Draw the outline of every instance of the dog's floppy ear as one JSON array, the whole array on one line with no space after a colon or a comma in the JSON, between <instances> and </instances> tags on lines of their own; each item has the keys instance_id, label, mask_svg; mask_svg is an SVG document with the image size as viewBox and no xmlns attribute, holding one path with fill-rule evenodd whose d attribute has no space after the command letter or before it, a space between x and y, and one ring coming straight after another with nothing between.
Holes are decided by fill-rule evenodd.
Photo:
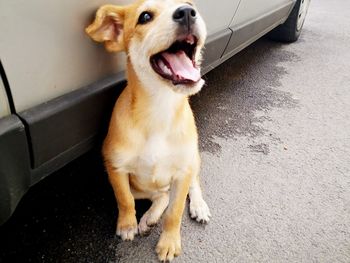
<instances>
[{"instance_id":1,"label":"dog's floppy ear","mask_svg":"<svg viewBox=\"0 0 350 263\"><path fill-rule=\"evenodd\" d=\"M124 50L125 46L124 45L123 28L125 12L125 8L123 7L111 5L104 5L97 10L96 16L94 22L85 29L86 33L94 40L97 42L104 42L105 46L108 51L115 52Z\"/></svg>"}]
</instances>

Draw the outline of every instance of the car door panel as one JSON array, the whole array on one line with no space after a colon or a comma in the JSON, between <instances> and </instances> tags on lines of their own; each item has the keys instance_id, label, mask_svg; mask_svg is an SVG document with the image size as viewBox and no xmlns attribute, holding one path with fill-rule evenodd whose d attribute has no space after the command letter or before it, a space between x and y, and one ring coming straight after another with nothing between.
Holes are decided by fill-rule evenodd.
<instances>
[{"instance_id":1,"label":"car door panel","mask_svg":"<svg viewBox=\"0 0 350 263\"><path fill-rule=\"evenodd\" d=\"M103 46L95 43L85 34L84 29L91 21L96 9L101 5L108 3L122 4L132 2L132 0L126 1L101 0L79 1L62 0L58 1L33 0L29 2L21 0L2 0L0 4L0 15L1 19L0 28L1 35L0 42L1 57L11 89L14 103L17 111L22 111L39 104L87 85L97 80L108 76L124 69L124 54L112 54L105 51Z\"/></svg>"},{"instance_id":2,"label":"car door panel","mask_svg":"<svg viewBox=\"0 0 350 263\"><path fill-rule=\"evenodd\" d=\"M209 36L206 43L203 55L202 72L202 74L205 74L215 67L217 61L219 61L222 55L223 54L232 34L231 30L227 28L227 29L221 31L215 34Z\"/></svg>"},{"instance_id":3,"label":"car door panel","mask_svg":"<svg viewBox=\"0 0 350 263\"><path fill-rule=\"evenodd\" d=\"M252 23L252 21L256 21L270 13L274 12L276 10L280 9L284 6L293 4L296 0L271 0L267 1L263 0L242 0L234 18L230 24L230 28L234 29L242 27L246 24Z\"/></svg>"},{"instance_id":4,"label":"car door panel","mask_svg":"<svg viewBox=\"0 0 350 263\"><path fill-rule=\"evenodd\" d=\"M277 0L261 3L262 0L242 0L234 18L230 25L230 29L234 32L224 53L224 57L226 59L236 53L268 32L278 25L284 22L288 16L295 2L294 0ZM260 8L254 8L258 6Z\"/></svg>"},{"instance_id":5,"label":"car door panel","mask_svg":"<svg viewBox=\"0 0 350 263\"><path fill-rule=\"evenodd\" d=\"M213 1L197 0L196 4L206 24L208 35L204 52L204 58L202 68L202 73L206 73L211 69L214 62L220 59L230 38L232 31L228 28L236 11L241 0L226 0L220 1L220 3Z\"/></svg>"},{"instance_id":6,"label":"car door panel","mask_svg":"<svg viewBox=\"0 0 350 263\"><path fill-rule=\"evenodd\" d=\"M219 2L215 1L197 0L196 4L203 18L206 23L208 34L209 35L215 34L228 28L236 11L239 4L240 0L222 0Z\"/></svg>"}]
</instances>

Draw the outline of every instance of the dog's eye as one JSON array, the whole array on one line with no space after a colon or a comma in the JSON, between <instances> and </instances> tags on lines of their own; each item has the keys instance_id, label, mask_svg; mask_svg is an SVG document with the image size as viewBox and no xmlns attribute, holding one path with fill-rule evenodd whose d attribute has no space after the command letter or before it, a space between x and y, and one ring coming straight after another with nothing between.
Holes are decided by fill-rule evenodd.
<instances>
[{"instance_id":1,"label":"dog's eye","mask_svg":"<svg viewBox=\"0 0 350 263\"><path fill-rule=\"evenodd\" d=\"M138 24L145 24L149 22L153 19L153 14L150 12L144 11L146 12L142 12L140 15L138 20Z\"/></svg>"}]
</instances>

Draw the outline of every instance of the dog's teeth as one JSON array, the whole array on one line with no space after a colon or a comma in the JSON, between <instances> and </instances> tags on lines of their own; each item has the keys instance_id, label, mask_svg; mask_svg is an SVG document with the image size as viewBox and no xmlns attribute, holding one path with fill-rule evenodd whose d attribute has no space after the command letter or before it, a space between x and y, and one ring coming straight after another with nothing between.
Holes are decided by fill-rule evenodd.
<instances>
[{"instance_id":1,"label":"dog's teeth","mask_svg":"<svg viewBox=\"0 0 350 263\"><path fill-rule=\"evenodd\" d=\"M171 75L172 73L170 69L165 66L163 70L166 74Z\"/></svg>"},{"instance_id":2,"label":"dog's teeth","mask_svg":"<svg viewBox=\"0 0 350 263\"><path fill-rule=\"evenodd\" d=\"M162 70L165 74L171 75L172 73L170 69L166 66L162 60L160 60L159 65Z\"/></svg>"},{"instance_id":3,"label":"dog's teeth","mask_svg":"<svg viewBox=\"0 0 350 263\"><path fill-rule=\"evenodd\" d=\"M195 41L194 42L194 38L191 34L191 36L189 36L186 38L186 42L192 45L193 45Z\"/></svg>"}]
</instances>

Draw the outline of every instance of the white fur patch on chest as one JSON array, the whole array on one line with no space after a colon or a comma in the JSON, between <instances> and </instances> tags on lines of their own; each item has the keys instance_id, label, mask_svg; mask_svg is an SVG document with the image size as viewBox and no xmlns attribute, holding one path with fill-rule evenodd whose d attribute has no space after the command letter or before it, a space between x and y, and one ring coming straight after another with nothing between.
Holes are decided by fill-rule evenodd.
<instances>
[{"instance_id":1,"label":"white fur patch on chest","mask_svg":"<svg viewBox=\"0 0 350 263\"><path fill-rule=\"evenodd\" d=\"M156 183L158 185L162 188L165 188L169 186L173 178L185 175L185 174L189 167L194 161L196 154L196 149L195 145L172 145L167 138L165 134L154 134L141 144L139 146L144 145L132 151L124 152L117 154L115 161L115 166L122 171L134 175L140 184L145 186Z\"/></svg>"},{"instance_id":2,"label":"white fur patch on chest","mask_svg":"<svg viewBox=\"0 0 350 263\"><path fill-rule=\"evenodd\" d=\"M158 135L153 135L146 141L144 146L142 150L138 155L134 161L134 166L138 168L136 172L138 174L144 173L140 170L148 169L155 170L157 165L162 164L163 166L168 164L170 152L169 145L166 140L164 135L160 134L156 134ZM150 171L151 173L154 171Z\"/></svg>"}]
</instances>

